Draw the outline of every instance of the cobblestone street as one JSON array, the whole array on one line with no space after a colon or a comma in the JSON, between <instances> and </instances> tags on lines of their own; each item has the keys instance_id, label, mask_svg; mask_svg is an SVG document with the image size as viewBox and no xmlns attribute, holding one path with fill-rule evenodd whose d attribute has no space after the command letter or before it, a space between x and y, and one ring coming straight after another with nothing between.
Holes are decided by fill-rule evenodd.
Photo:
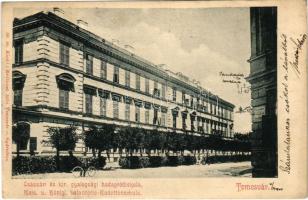
<instances>
[{"instance_id":1,"label":"cobblestone street","mask_svg":"<svg viewBox=\"0 0 308 200\"><path fill-rule=\"evenodd\" d=\"M188 166L168 167L150 168L134 169L126 169L114 168L103 170L98 170L93 178L192 178L215 177L233 177L237 176L244 177L251 177L251 162L238 162L236 163L222 163L206 165L196 165ZM15 176L12 178L32 178L37 179L44 178L75 178L72 173L48 173L44 174L40 174L24 175Z\"/></svg>"}]
</instances>

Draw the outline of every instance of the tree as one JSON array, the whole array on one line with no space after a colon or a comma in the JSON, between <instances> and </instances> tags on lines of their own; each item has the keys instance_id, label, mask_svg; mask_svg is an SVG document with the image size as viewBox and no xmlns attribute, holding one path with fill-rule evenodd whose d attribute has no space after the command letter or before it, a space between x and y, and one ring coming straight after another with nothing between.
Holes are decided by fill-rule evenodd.
<instances>
[{"instance_id":1,"label":"tree","mask_svg":"<svg viewBox=\"0 0 308 200\"><path fill-rule=\"evenodd\" d=\"M139 150L140 152L140 156L142 156L142 151L145 146L145 132L146 130L138 128L139 129L135 129L134 135L135 139L135 149Z\"/></svg>"},{"instance_id":2,"label":"tree","mask_svg":"<svg viewBox=\"0 0 308 200\"><path fill-rule=\"evenodd\" d=\"M97 148L98 148L98 156L101 157L101 152L105 150L106 150L106 153L109 160L110 158L109 150L113 148L114 148L115 142L115 125L111 124L105 124L99 129L100 135L99 133L100 137L99 144Z\"/></svg>"},{"instance_id":3,"label":"tree","mask_svg":"<svg viewBox=\"0 0 308 200\"><path fill-rule=\"evenodd\" d=\"M93 158L94 157L96 157L96 154L95 150L96 150L98 146L98 142L100 142L99 137L99 133L100 135L98 128L95 126L91 126L89 130L83 132L83 139L85 143L85 146L91 149L92 149Z\"/></svg>"},{"instance_id":4,"label":"tree","mask_svg":"<svg viewBox=\"0 0 308 200\"><path fill-rule=\"evenodd\" d=\"M94 150L98 150L98 157L101 157L101 152L105 150L106 150L108 158L109 159L110 158L109 153L110 149L115 147L115 138L116 140L115 133L115 125L111 124L105 124L100 127L92 126L89 130L84 132L84 141L86 146L92 149L92 153L95 158L96 155Z\"/></svg>"},{"instance_id":5,"label":"tree","mask_svg":"<svg viewBox=\"0 0 308 200\"><path fill-rule=\"evenodd\" d=\"M154 131L150 130L145 130L144 133L144 148L146 149L146 153L149 157L152 149L152 139L153 135L152 132Z\"/></svg>"},{"instance_id":6,"label":"tree","mask_svg":"<svg viewBox=\"0 0 308 200\"><path fill-rule=\"evenodd\" d=\"M184 151L187 145L187 141L185 139L185 135L180 133L177 133L175 136L175 147L176 151L180 151L181 155L185 154L184 153Z\"/></svg>"},{"instance_id":7,"label":"tree","mask_svg":"<svg viewBox=\"0 0 308 200\"><path fill-rule=\"evenodd\" d=\"M127 143L125 144L127 144L126 148L129 152L131 157L133 154L134 149L135 149L139 148L138 147L136 140L136 135L139 131L139 128L135 127L130 127L132 128L128 127L130 128L125 129L127 139Z\"/></svg>"},{"instance_id":8,"label":"tree","mask_svg":"<svg viewBox=\"0 0 308 200\"><path fill-rule=\"evenodd\" d=\"M120 156L122 156L122 153L123 149L126 149L126 154L127 152L128 141L127 137L126 132L127 134L127 128L125 127L121 127L123 128L119 128L115 133L114 139L114 143L116 144L119 149Z\"/></svg>"},{"instance_id":9,"label":"tree","mask_svg":"<svg viewBox=\"0 0 308 200\"><path fill-rule=\"evenodd\" d=\"M172 150L173 152L176 151L176 143L175 145L176 141L176 133L174 132L168 132L167 135L166 140L166 144L168 155L169 153L169 151Z\"/></svg>"},{"instance_id":10,"label":"tree","mask_svg":"<svg viewBox=\"0 0 308 200\"><path fill-rule=\"evenodd\" d=\"M188 144L187 145L188 149L193 152L194 156L196 155L196 151L198 151L199 154L201 147L201 143L200 143L202 140L203 136L200 136L190 135L190 143L191 147L188 146ZM186 142L188 143L188 141Z\"/></svg>"},{"instance_id":11,"label":"tree","mask_svg":"<svg viewBox=\"0 0 308 200\"><path fill-rule=\"evenodd\" d=\"M166 145L166 134L165 134L161 132L156 131L158 130L154 130L153 140L152 144L153 143L155 149L165 149Z\"/></svg>"},{"instance_id":12,"label":"tree","mask_svg":"<svg viewBox=\"0 0 308 200\"><path fill-rule=\"evenodd\" d=\"M16 147L17 157L19 157L20 153L20 148L23 143L27 144L30 137L30 125L28 123L24 122L22 123L17 123L17 124L13 126L12 133L12 140L16 143Z\"/></svg>"},{"instance_id":13,"label":"tree","mask_svg":"<svg viewBox=\"0 0 308 200\"><path fill-rule=\"evenodd\" d=\"M186 132L184 136L184 138L186 142L185 147L183 148L185 148L191 152L193 152L193 151L195 148L194 140L194 136L190 134L188 133L190 132Z\"/></svg>"},{"instance_id":14,"label":"tree","mask_svg":"<svg viewBox=\"0 0 308 200\"><path fill-rule=\"evenodd\" d=\"M76 132L76 130L77 128L73 126L70 126L62 128L58 127L49 127L47 130L48 133L50 137L48 141L43 141L44 143L48 143L52 145L52 147L56 149L56 161L57 167L59 170L59 159L60 151L65 150L69 151L70 155L73 156L72 151L75 149L76 145L77 142L79 138Z\"/></svg>"},{"instance_id":15,"label":"tree","mask_svg":"<svg viewBox=\"0 0 308 200\"><path fill-rule=\"evenodd\" d=\"M146 149L148 150L148 155L151 151L152 150L163 150L166 146L166 134L163 133L158 131L159 130L156 129L152 130L146 130L145 133L145 140L144 144Z\"/></svg>"}]
</instances>

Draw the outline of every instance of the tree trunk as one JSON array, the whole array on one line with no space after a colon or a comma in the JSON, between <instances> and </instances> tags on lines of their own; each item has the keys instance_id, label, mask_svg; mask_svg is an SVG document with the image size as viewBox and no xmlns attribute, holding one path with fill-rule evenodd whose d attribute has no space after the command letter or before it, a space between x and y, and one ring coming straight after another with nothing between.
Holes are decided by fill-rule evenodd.
<instances>
[{"instance_id":1,"label":"tree trunk","mask_svg":"<svg viewBox=\"0 0 308 200\"><path fill-rule=\"evenodd\" d=\"M119 156L122 157L122 152L123 154L122 150L123 152L122 148L119 148Z\"/></svg>"},{"instance_id":2,"label":"tree trunk","mask_svg":"<svg viewBox=\"0 0 308 200\"><path fill-rule=\"evenodd\" d=\"M56 149L56 166L58 171L60 170L59 167L60 169L59 162L60 153L58 149Z\"/></svg>"},{"instance_id":3,"label":"tree trunk","mask_svg":"<svg viewBox=\"0 0 308 200\"><path fill-rule=\"evenodd\" d=\"M127 148L125 149L126 157L128 157L129 153L129 149Z\"/></svg>"},{"instance_id":4,"label":"tree trunk","mask_svg":"<svg viewBox=\"0 0 308 200\"><path fill-rule=\"evenodd\" d=\"M106 150L107 157L109 162L110 162L110 154L109 150Z\"/></svg>"},{"instance_id":5,"label":"tree trunk","mask_svg":"<svg viewBox=\"0 0 308 200\"><path fill-rule=\"evenodd\" d=\"M149 158L151 156L151 152L150 154L151 150L147 149L146 148L146 153Z\"/></svg>"},{"instance_id":6,"label":"tree trunk","mask_svg":"<svg viewBox=\"0 0 308 200\"><path fill-rule=\"evenodd\" d=\"M96 153L94 148L92 148L92 153L93 157L96 157Z\"/></svg>"},{"instance_id":7,"label":"tree trunk","mask_svg":"<svg viewBox=\"0 0 308 200\"><path fill-rule=\"evenodd\" d=\"M99 149L98 152L98 158L101 158L101 154L102 150Z\"/></svg>"},{"instance_id":8,"label":"tree trunk","mask_svg":"<svg viewBox=\"0 0 308 200\"><path fill-rule=\"evenodd\" d=\"M18 141L17 143L16 149L17 153L17 157L21 156L20 155L20 143Z\"/></svg>"}]
</instances>

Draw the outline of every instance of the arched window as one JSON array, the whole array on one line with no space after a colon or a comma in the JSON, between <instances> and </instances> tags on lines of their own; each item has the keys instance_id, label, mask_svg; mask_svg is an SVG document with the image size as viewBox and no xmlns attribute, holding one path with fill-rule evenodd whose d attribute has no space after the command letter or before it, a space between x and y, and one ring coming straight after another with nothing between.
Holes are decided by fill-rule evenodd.
<instances>
[{"instance_id":1,"label":"arched window","mask_svg":"<svg viewBox=\"0 0 308 200\"><path fill-rule=\"evenodd\" d=\"M26 75L25 75L18 71L14 71L12 77L12 79L13 83L12 83L14 95L13 104L16 106L22 106L22 100L24 84L26 79Z\"/></svg>"},{"instance_id":2,"label":"arched window","mask_svg":"<svg viewBox=\"0 0 308 200\"><path fill-rule=\"evenodd\" d=\"M57 76L56 77L57 84L59 89L59 108L62 109L68 110L69 108L69 93L70 91L74 92L74 83L76 80L72 75L65 73L64 73Z\"/></svg>"}]
</instances>

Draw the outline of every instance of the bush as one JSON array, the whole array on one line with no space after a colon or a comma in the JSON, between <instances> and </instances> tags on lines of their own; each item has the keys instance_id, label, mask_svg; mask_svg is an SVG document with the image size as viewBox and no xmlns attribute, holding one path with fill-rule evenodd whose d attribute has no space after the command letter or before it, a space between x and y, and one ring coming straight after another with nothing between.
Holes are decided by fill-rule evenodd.
<instances>
[{"instance_id":1,"label":"bush","mask_svg":"<svg viewBox=\"0 0 308 200\"><path fill-rule=\"evenodd\" d=\"M182 164L186 161L185 160L184 156L178 156L178 165L184 165Z\"/></svg>"},{"instance_id":2,"label":"bush","mask_svg":"<svg viewBox=\"0 0 308 200\"><path fill-rule=\"evenodd\" d=\"M106 164L106 158L104 157L85 157L65 156L61 156L60 158L60 162L59 164L60 168L59 170L63 172L69 172L76 166L80 166L84 167L93 166L98 169L103 169Z\"/></svg>"},{"instance_id":3,"label":"bush","mask_svg":"<svg viewBox=\"0 0 308 200\"><path fill-rule=\"evenodd\" d=\"M81 161L81 160L74 156L60 156L59 159L59 171L64 172L69 172L76 166L80 166L82 164Z\"/></svg>"},{"instance_id":4,"label":"bush","mask_svg":"<svg viewBox=\"0 0 308 200\"><path fill-rule=\"evenodd\" d=\"M162 156L162 166L167 166L168 161L168 157L164 156L163 158Z\"/></svg>"},{"instance_id":5,"label":"bush","mask_svg":"<svg viewBox=\"0 0 308 200\"><path fill-rule=\"evenodd\" d=\"M55 172L56 170L56 166L54 157L50 156L42 157L27 157L22 156L18 157L13 157L12 162L12 175L22 174L29 173L46 173Z\"/></svg>"},{"instance_id":6,"label":"bush","mask_svg":"<svg viewBox=\"0 0 308 200\"><path fill-rule=\"evenodd\" d=\"M60 156L59 159L59 170L57 170L56 161L55 157L53 156L21 156L19 157L14 157L12 161L12 175L22 174L29 173L50 173L58 171L63 172L69 172L76 166L83 166L87 161L88 165L89 165L93 166L98 169L102 169L106 164L106 159L105 157L97 158L86 158L67 156Z\"/></svg>"},{"instance_id":7,"label":"bush","mask_svg":"<svg viewBox=\"0 0 308 200\"><path fill-rule=\"evenodd\" d=\"M235 162L250 161L251 160L251 156L249 155L234 155L232 156L228 155L224 155L226 156L215 156L203 157L202 163L206 164L219 163L231 162Z\"/></svg>"},{"instance_id":8,"label":"bush","mask_svg":"<svg viewBox=\"0 0 308 200\"><path fill-rule=\"evenodd\" d=\"M197 160L195 156L166 156L168 157L162 156L155 156L143 157L134 156L130 157L123 157L119 159L119 164L122 168L131 169L150 167L172 166L187 165L192 165L196 164ZM220 163L231 162L244 161L248 160L247 161L251 159L251 156L247 155L236 155L232 156L222 155L215 155L217 156L211 155L213 156L203 157L201 162L204 164Z\"/></svg>"},{"instance_id":9,"label":"bush","mask_svg":"<svg viewBox=\"0 0 308 200\"><path fill-rule=\"evenodd\" d=\"M196 161L196 157L192 156L184 156L184 160L183 164L186 165L192 165L196 164L197 160Z\"/></svg>"},{"instance_id":10,"label":"bush","mask_svg":"<svg viewBox=\"0 0 308 200\"><path fill-rule=\"evenodd\" d=\"M148 166L153 167L157 167L164 166L166 165L168 161L167 157L159 156L150 156L149 159L150 165Z\"/></svg>"},{"instance_id":11,"label":"bush","mask_svg":"<svg viewBox=\"0 0 308 200\"><path fill-rule=\"evenodd\" d=\"M169 156L167 157L167 161L166 165L169 166L177 166L178 164L177 165L178 161L178 160L177 156Z\"/></svg>"},{"instance_id":12,"label":"bush","mask_svg":"<svg viewBox=\"0 0 308 200\"><path fill-rule=\"evenodd\" d=\"M149 157L141 157L139 158L140 166L141 168L145 168L150 166L150 164Z\"/></svg>"},{"instance_id":13,"label":"bush","mask_svg":"<svg viewBox=\"0 0 308 200\"><path fill-rule=\"evenodd\" d=\"M185 160L183 156L168 156L167 158L168 160L166 165L169 166L176 166L181 165L183 164Z\"/></svg>"},{"instance_id":14,"label":"bush","mask_svg":"<svg viewBox=\"0 0 308 200\"><path fill-rule=\"evenodd\" d=\"M106 158L104 157L98 157L96 158L89 158L90 160L90 165L93 166L98 169L103 169L105 167L106 163Z\"/></svg>"},{"instance_id":15,"label":"bush","mask_svg":"<svg viewBox=\"0 0 308 200\"><path fill-rule=\"evenodd\" d=\"M128 169L145 168L150 166L150 161L149 157L144 157L132 156L130 157L123 157L119 159L119 165L123 168Z\"/></svg>"},{"instance_id":16,"label":"bush","mask_svg":"<svg viewBox=\"0 0 308 200\"><path fill-rule=\"evenodd\" d=\"M132 157L128 157L128 168L136 169L137 168L141 168L141 165L140 160L138 156L130 156Z\"/></svg>"},{"instance_id":17,"label":"bush","mask_svg":"<svg viewBox=\"0 0 308 200\"><path fill-rule=\"evenodd\" d=\"M122 168L128 168L129 164L128 162L128 158L126 157L120 157L119 162L119 166Z\"/></svg>"}]
</instances>

